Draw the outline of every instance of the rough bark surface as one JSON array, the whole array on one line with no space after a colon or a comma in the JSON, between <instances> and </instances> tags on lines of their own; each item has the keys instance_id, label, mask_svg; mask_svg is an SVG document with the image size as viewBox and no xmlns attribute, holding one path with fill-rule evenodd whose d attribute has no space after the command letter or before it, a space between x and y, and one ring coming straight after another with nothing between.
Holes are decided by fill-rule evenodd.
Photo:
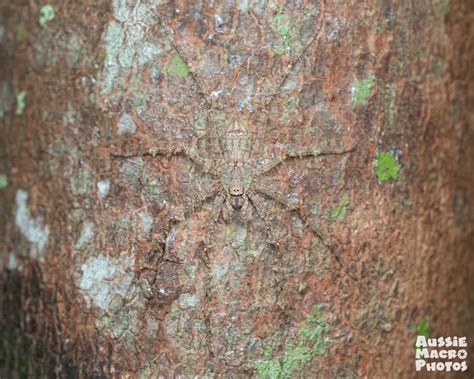
<instances>
[{"instance_id":1,"label":"rough bark surface","mask_svg":"<svg viewBox=\"0 0 474 379\"><path fill-rule=\"evenodd\" d=\"M0 0L0 92L2 257L0 376L5 377L245 377L278 378L309 377L414 377L413 337L420 328L436 336L467 336L471 347L474 340L473 259L473 161L472 72L473 9L469 1L193 1L60 1L50 2ZM257 196L262 211L253 208L250 221L235 212L218 219L210 242L204 238L212 221L213 199L203 200L220 183L182 155L153 153L185 147L213 163L217 161L216 140L221 146L234 121L246 127L253 144L252 162L260 167L286 149L355 150L347 154L290 159L262 177L269 194Z\"/></svg>"}]
</instances>

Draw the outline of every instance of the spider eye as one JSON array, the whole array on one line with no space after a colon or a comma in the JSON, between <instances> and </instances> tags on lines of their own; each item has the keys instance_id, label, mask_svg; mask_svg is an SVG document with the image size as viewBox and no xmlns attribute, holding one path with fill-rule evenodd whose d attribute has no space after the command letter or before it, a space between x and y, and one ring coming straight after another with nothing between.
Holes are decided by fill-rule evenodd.
<instances>
[{"instance_id":1,"label":"spider eye","mask_svg":"<svg viewBox=\"0 0 474 379\"><path fill-rule=\"evenodd\" d=\"M242 189L238 187L230 187L229 190L230 194L236 196L242 195L243 193Z\"/></svg>"}]
</instances>

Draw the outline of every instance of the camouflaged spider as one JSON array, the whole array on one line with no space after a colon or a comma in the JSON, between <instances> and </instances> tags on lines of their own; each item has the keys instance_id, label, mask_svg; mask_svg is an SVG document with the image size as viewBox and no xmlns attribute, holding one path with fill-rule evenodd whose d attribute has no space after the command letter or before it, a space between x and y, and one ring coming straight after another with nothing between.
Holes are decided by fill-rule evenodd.
<instances>
[{"instance_id":1,"label":"camouflaged spider","mask_svg":"<svg viewBox=\"0 0 474 379\"><path fill-rule=\"evenodd\" d=\"M293 204L288 199L266 187L259 179L262 175L270 172L288 159L310 157L345 154L353 150L329 151L323 151L308 149L293 149L285 148L278 155L268 162L260 166L253 163L251 159L251 139L245 127L241 124L235 122L226 132L223 146L220 150L222 155L217 161L211 161L197 155L193 150L183 147L177 147L172 150L152 149L146 154L154 156L159 155L179 155L187 158L203 171L213 177L216 181L212 191L199 196L186 207L185 212L189 213L200 208L206 201L215 198L206 240L206 247L210 244L215 226L221 214L225 221L235 217L248 221L252 219L252 209L255 209L265 225L267 237L272 235L272 229L267 220L261 198L254 195L261 195L274 200L283 205L290 210L299 211L299 203ZM278 246L278 241L272 238L271 243Z\"/></svg>"},{"instance_id":2,"label":"camouflaged spider","mask_svg":"<svg viewBox=\"0 0 474 379\"><path fill-rule=\"evenodd\" d=\"M178 147L172 150L150 149L149 155L180 155L189 159L204 172L212 176L216 181L212 192L205 194L187 206L187 212L200 208L202 204L210 199L214 198L214 204L206 243L210 243L209 238L214 233L214 227L220 216L226 221L235 216L247 221L251 220L253 207L265 223L267 233L271 234L271 228L268 224L264 212L264 208L260 198L253 195L258 194L272 199L282 204L291 210L298 210L300 204L293 204L283 196L272 191L259 181L259 177L271 171L287 160L294 158L315 157L345 154L353 150L331 151L322 151L310 149L301 149L297 150L288 148L283 149L280 154L261 166L254 164L251 159L251 139L244 125L236 122L226 131L223 146L219 149L221 156L217 161L211 161L197 155L193 150L183 147ZM276 240L271 242L278 244Z\"/></svg>"},{"instance_id":3,"label":"camouflaged spider","mask_svg":"<svg viewBox=\"0 0 474 379\"><path fill-rule=\"evenodd\" d=\"M199 194L185 206L184 213L189 214L199 209L207 202L214 199L209 225L205 241L206 251L212 242L215 226L221 216L226 221L237 218L246 222L252 218L254 209L265 226L267 241L275 246L279 246L279 241L274 238L271 226L266 215L263 198L269 198L281 204L289 210L297 212L301 219L304 219L300 210L300 204L292 202L284 196L265 186L260 178L288 160L293 159L334 155L342 155L351 152L353 148L341 150L330 150L324 151L308 148L294 148L284 147L266 163L258 165L257 159L253 159L255 143L259 136L251 136L243 122L235 119L232 124L228 126L220 140L214 125L209 125L210 129L212 146L218 159L206 159L199 155L194 148L180 146L169 149L153 148L143 154L124 155L120 154L113 154L119 157L129 157L139 155L181 156L193 162L200 170L213 178L214 182L211 191ZM283 76L270 95L270 100L280 91L291 70L304 53L310 42L295 61L287 67ZM211 97L206 93L191 66L187 61L193 79L199 88L199 93L211 109ZM329 250L334 253L333 249L324 240L318 232L314 231L318 237ZM184 53L176 45L172 44L177 53L184 59ZM343 265L338 256L334 254L338 262ZM268 106L271 100L266 103L268 113Z\"/></svg>"}]
</instances>

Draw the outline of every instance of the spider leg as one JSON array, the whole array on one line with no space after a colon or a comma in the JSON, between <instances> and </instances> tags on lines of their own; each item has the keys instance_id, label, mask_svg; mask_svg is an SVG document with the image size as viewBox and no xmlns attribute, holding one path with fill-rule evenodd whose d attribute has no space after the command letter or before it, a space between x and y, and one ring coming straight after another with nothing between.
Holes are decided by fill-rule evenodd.
<instances>
[{"instance_id":1,"label":"spider leg","mask_svg":"<svg viewBox=\"0 0 474 379\"><path fill-rule=\"evenodd\" d=\"M319 34L315 34L309 41L302 49L299 55L291 62L287 65L281 77L270 93L267 96L268 100L266 102L266 108L268 112L270 107L272 103L275 96L279 94L281 90L292 70L299 62L302 58L308 49L319 36Z\"/></svg>"},{"instance_id":2,"label":"spider leg","mask_svg":"<svg viewBox=\"0 0 474 379\"><path fill-rule=\"evenodd\" d=\"M322 150L324 151L313 149L294 149L286 148L275 158L260 167L255 169L253 173L254 177L257 177L266 173L272 170L284 162L290 159L302 158L311 157L317 157L333 155L343 155L354 151L354 147L348 149L342 150Z\"/></svg>"},{"instance_id":3,"label":"spider leg","mask_svg":"<svg viewBox=\"0 0 474 379\"><path fill-rule=\"evenodd\" d=\"M222 159L224 157L222 148L220 144L217 132L214 126L209 119L209 114L212 113L214 104L212 96L208 95L211 93L199 79L193 65L190 63L181 47L176 44L172 39L171 44L176 52L186 63L188 67L189 72L193 80L196 84L198 88L198 93L206 104L208 109L208 113L206 119L207 124L210 129L210 137L213 148L219 155Z\"/></svg>"},{"instance_id":4,"label":"spider leg","mask_svg":"<svg viewBox=\"0 0 474 379\"><path fill-rule=\"evenodd\" d=\"M194 150L186 147L176 147L172 149L166 149L155 147L143 152L128 152L124 153L120 152L112 152L111 156L115 158L129 158L143 156L153 156L151 157L162 156L168 157L173 156L181 156L189 160L195 164L200 170L215 177L218 177L218 173L217 168L215 164L213 164L211 160L200 157Z\"/></svg>"},{"instance_id":5,"label":"spider leg","mask_svg":"<svg viewBox=\"0 0 474 379\"><path fill-rule=\"evenodd\" d=\"M314 227L310 226L307 222L306 225L314 234L317 238L322 244L331 254L345 272L353 281L357 283L359 281L358 280L342 260L340 255L335 246L327 242L326 238L325 238L319 230Z\"/></svg>"},{"instance_id":6,"label":"spider leg","mask_svg":"<svg viewBox=\"0 0 474 379\"><path fill-rule=\"evenodd\" d=\"M225 199L221 194L220 196L216 196L214 202L210 217L208 229L205 240L205 250L206 258L208 261L208 256L207 256L209 248L213 239L215 228L223 207Z\"/></svg>"},{"instance_id":7,"label":"spider leg","mask_svg":"<svg viewBox=\"0 0 474 379\"><path fill-rule=\"evenodd\" d=\"M168 230L170 230L172 224L178 224L182 221L187 217L188 217L195 212L201 209L206 202L213 198L216 198L215 203L217 202L218 197L216 197L219 191L214 187L211 192L198 193L195 199L190 201L185 204L183 209L178 209L178 214L171 215L170 219L168 223ZM204 260L206 264L207 261L207 256Z\"/></svg>"},{"instance_id":8,"label":"spider leg","mask_svg":"<svg viewBox=\"0 0 474 379\"><path fill-rule=\"evenodd\" d=\"M181 155L185 157L195 163L200 169L206 173L210 174L215 177L217 177L220 175L216 169L215 164L213 164L212 160L203 158L198 155L194 150L183 147L178 147L178 148L173 149L172 155Z\"/></svg>"},{"instance_id":9,"label":"spider leg","mask_svg":"<svg viewBox=\"0 0 474 379\"><path fill-rule=\"evenodd\" d=\"M225 200L225 197L224 199L224 203L222 207L222 216L224 220L226 222L230 220L231 216L231 208L228 202L228 201Z\"/></svg>"},{"instance_id":10,"label":"spider leg","mask_svg":"<svg viewBox=\"0 0 474 379\"><path fill-rule=\"evenodd\" d=\"M186 57L184 50L180 46L175 43L174 39L170 39L171 45L175 51L185 62L188 68L188 70L193 80L196 84L198 88L198 93L209 108L211 108L213 103L212 104L212 99L209 94L210 92L205 86L199 79L194 69L194 65L192 65Z\"/></svg>"},{"instance_id":11,"label":"spider leg","mask_svg":"<svg viewBox=\"0 0 474 379\"><path fill-rule=\"evenodd\" d=\"M267 188L261 183L256 180L253 184L253 188L255 192L274 200L283 205L288 209L297 212L300 217L304 220L301 214L300 216L300 211L299 204L294 204L288 199L280 193L271 188Z\"/></svg>"},{"instance_id":12,"label":"spider leg","mask_svg":"<svg viewBox=\"0 0 474 379\"><path fill-rule=\"evenodd\" d=\"M276 192L271 189L263 187L262 185L256 184L254 187L255 192L262 194L267 197L276 201L283 205L290 210L295 212L303 222L305 227L308 227L321 242L326 249L330 252L344 271L348 274L350 278L357 282L357 278L353 275L343 262L338 252L336 247L327 242L326 239L319 230L312 226L306 219L303 214L302 210L299 205L294 205L287 199L283 196Z\"/></svg>"},{"instance_id":13,"label":"spider leg","mask_svg":"<svg viewBox=\"0 0 474 379\"><path fill-rule=\"evenodd\" d=\"M210 244L210 240L214 233L215 225L219 217L220 212L222 205L222 196L217 196L218 192L215 188L211 193L206 194L199 196L196 200L192 201L185 206L184 212L186 216L202 208L203 204L210 199L215 198L213 206L211 213L209 225L208 230L206 234L205 241L205 248L204 252L206 256L204 260L206 264L209 260L208 255L208 247Z\"/></svg>"},{"instance_id":14,"label":"spider leg","mask_svg":"<svg viewBox=\"0 0 474 379\"><path fill-rule=\"evenodd\" d=\"M205 203L209 200L216 197L219 191L215 188L211 191L206 193L200 193L195 197L197 198L193 199L186 204L184 208L184 216L188 216L198 210L201 209L204 204Z\"/></svg>"},{"instance_id":15,"label":"spider leg","mask_svg":"<svg viewBox=\"0 0 474 379\"><path fill-rule=\"evenodd\" d=\"M289 76L295 66L299 63L306 52L309 48L314 42L321 34L324 28L321 28L318 33L314 34L309 40L303 47L297 57L287 65L278 81L272 88L269 93L265 95L264 109L262 110L263 118L259 123L254 140L252 144L252 151L259 151L260 145L260 141L262 141L265 136L268 119L268 116L270 112L271 106L276 96L280 93L282 88ZM321 11L322 16L325 11Z\"/></svg>"},{"instance_id":16,"label":"spider leg","mask_svg":"<svg viewBox=\"0 0 474 379\"><path fill-rule=\"evenodd\" d=\"M249 194L248 197L249 202L256 210L259 217L264 225L266 237L269 243L277 247L279 246L279 241L275 237L273 232L273 228L268 219L268 215L266 210L265 205L262 200L258 195L253 194Z\"/></svg>"},{"instance_id":17,"label":"spider leg","mask_svg":"<svg viewBox=\"0 0 474 379\"><path fill-rule=\"evenodd\" d=\"M245 198L244 196L244 201L243 205L241 209L242 218L245 222L249 222L252 218L252 205L250 201L250 197L249 195Z\"/></svg>"}]
</instances>

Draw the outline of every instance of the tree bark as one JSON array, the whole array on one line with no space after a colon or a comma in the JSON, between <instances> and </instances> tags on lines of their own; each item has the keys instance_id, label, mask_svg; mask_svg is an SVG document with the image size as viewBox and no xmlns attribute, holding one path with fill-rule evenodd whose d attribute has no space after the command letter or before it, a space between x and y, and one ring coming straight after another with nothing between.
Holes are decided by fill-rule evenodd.
<instances>
[{"instance_id":1,"label":"tree bark","mask_svg":"<svg viewBox=\"0 0 474 379\"><path fill-rule=\"evenodd\" d=\"M235 1L67 1L50 3L1 0L0 26L1 60L0 83L2 264L1 378L74 377L258 377L262 378L415 377L414 336L466 336L469 344L468 371L453 375L472 375L474 330L473 263L473 156L472 69L473 8L469 1L379 1L351 2L247 0ZM261 169L275 158L293 155L263 175L212 177L213 169L221 173L219 149L228 150L233 126L241 129L239 154L251 148L250 163ZM249 198L247 213L230 207L229 182L241 181Z\"/></svg>"}]
</instances>

